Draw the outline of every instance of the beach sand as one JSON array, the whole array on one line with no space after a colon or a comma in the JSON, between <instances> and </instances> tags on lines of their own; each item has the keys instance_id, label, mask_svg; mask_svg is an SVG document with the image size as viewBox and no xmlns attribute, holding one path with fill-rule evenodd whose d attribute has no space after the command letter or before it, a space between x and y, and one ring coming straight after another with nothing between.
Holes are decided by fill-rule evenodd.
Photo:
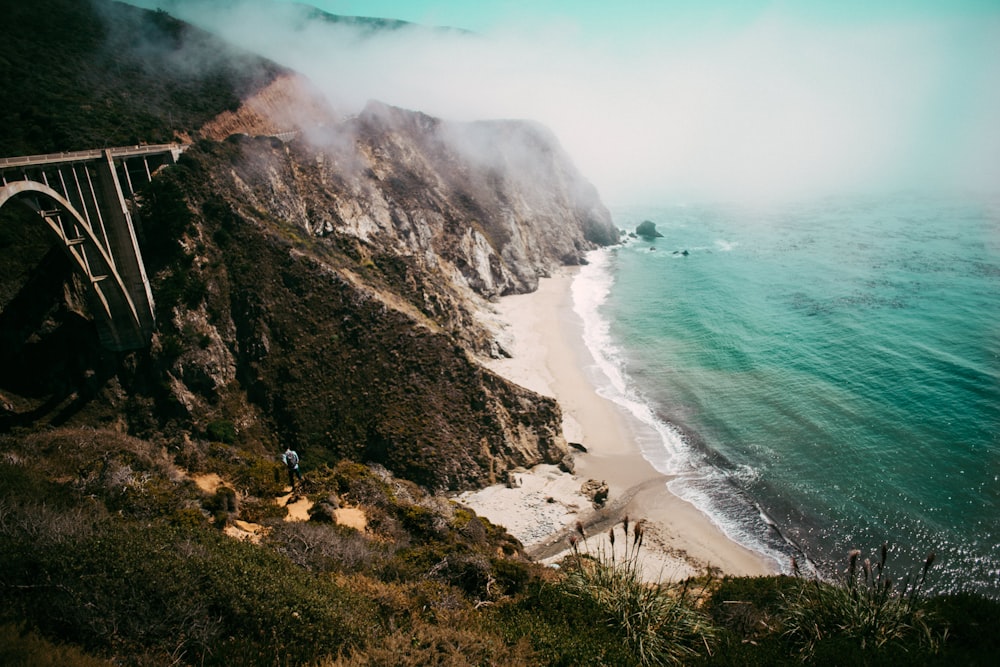
<instances>
[{"instance_id":1,"label":"beach sand","mask_svg":"<svg viewBox=\"0 0 1000 667\"><path fill-rule=\"evenodd\" d=\"M542 279L536 293L503 297L483 319L498 332L498 339L512 358L485 360L484 365L511 381L539 393L557 398L564 414L563 431L568 442L582 444L588 451L575 454L572 476L548 464L516 473L520 487L495 486L458 496L458 500L521 540L531 557L546 563L559 562L569 551L569 537L581 523L588 541L579 547L593 553L612 548L606 534L613 526L617 533L616 548L619 554L626 543L619 524L626 515L633 526L642 518L646 523L640 561L648 580L678 580L710 569L733 575L761 575L777 573L777 563L730 540L706 515L668 490L668 478L654 469L642 456L635 441L636 420L617 404L599 395L583 370L595 364L582 339L582 320L573 310L571 285L576 269L566 269L553 277ZM609 488L607 505L597 510L579 490L588 478L605 482Z\"/></svg>"}]
</instances>

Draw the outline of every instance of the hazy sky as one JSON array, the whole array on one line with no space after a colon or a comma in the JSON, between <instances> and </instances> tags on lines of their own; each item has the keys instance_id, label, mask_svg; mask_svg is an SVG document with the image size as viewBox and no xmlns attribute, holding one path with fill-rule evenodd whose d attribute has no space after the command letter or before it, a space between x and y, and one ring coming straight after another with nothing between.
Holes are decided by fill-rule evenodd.
<instances>
[{"instance_id":1,"label":"hazy sky","mask_svg":"<svg viewBox=\"0 0 1000 667\"><path fill-rule=\"evenodd\" d=\"M294 3L266 9L257 0L137 0L134 4L160 6L310 76L337 105L354 110L372 98L451 119L518 117L535 119L552 128L580 168L610 203L693 198L788 197L862 189L953 188L1000 189L1000 0L798 1L660 1L514 0L491 2L464 0L314 0L308 3L331 13L396 18L428 25L460 27L476 34L404 30L361 40L331 26L304 27L294 20Z\"/></svg>"},{"instance_id":2,"label":"hazy sky","mask_svg":"<svg viewBox=\"0 0 1000 667\"><path fill-rule=\"evenodd\" d=\"M621 0L617 2L588 0L507 0L474 2L467 0L281 0L288 2L303 2L335 14L402 19L427 25L443 25L485 32L495 29L498 25L565 22L587 32L614 33L624 30L626 40L634 32L655 31L667 24L679 20L699 23L708 20L730 24L745 23L766 12L776 12L828 21L889 20L919 16L934 18L949 16L979 16L994 15L999 11L996 0L791 0L784 2L769 0Z\"/></svg>"}]
</instances>

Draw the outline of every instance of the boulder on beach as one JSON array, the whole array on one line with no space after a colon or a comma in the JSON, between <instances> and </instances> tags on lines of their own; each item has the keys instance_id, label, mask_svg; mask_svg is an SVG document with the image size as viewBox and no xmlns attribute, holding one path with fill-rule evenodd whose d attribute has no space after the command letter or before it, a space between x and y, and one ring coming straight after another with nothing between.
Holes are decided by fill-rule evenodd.
<instances>
[{"instance_id":1,"label":"boulder on beach","mask_svg":"<svg viewBox=\"0 0 1000 667\"><path fill-rule=\"evenodd\" d=\"M598 481L593 479L589 479L581 486L581 494L590 499L593 503L594 507L598 509L604 506L607 502L609 491L609 487L605 481Z\"/></svg>"}]
</instances>

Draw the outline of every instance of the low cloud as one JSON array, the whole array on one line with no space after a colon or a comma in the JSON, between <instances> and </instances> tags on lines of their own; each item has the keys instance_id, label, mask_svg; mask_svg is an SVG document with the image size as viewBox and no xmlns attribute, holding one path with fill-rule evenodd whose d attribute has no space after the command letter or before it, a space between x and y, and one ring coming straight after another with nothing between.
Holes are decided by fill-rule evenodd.
<instances>
[{"instance_id":1,"label":"low cloud","mask_svg":"<svg viewBox=\"0 0 1000 667\"><path fill-rule=\"evenodd\" d=\"M738 28L712 26L644 32L625 44L587 38L570 24L531 26L479 34L414 27L371 33L350 26L305 19L301 5L248 2L148 1L133 4L159 7L309 76L340 111L355 114L370 98L448 119L530 118L548 126L607 201L614 203L690 198L778 198L861 190L902 189L995 189L1000 183L1000 87L1000 23L997 19L823 24L774 12Z\"/></svg>"}]
</instances>

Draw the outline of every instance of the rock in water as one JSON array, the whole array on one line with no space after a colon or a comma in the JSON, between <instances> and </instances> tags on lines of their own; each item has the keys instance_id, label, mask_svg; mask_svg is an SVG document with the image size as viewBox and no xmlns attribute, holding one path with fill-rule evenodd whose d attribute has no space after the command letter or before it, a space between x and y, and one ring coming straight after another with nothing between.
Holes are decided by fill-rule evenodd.
<instances>
[{"instance_id":1,"label":"rock in water","mask_svg":"<svg viewBox=\"0 0 1000 667\"><path fill-rule=\"evenodd\" d=\"M649 220L645 220L637 226L635 232L637 235L645 240L650 240L663 237L663 235L657 231L655 223Z\"/></svg>"}]
</instances>

